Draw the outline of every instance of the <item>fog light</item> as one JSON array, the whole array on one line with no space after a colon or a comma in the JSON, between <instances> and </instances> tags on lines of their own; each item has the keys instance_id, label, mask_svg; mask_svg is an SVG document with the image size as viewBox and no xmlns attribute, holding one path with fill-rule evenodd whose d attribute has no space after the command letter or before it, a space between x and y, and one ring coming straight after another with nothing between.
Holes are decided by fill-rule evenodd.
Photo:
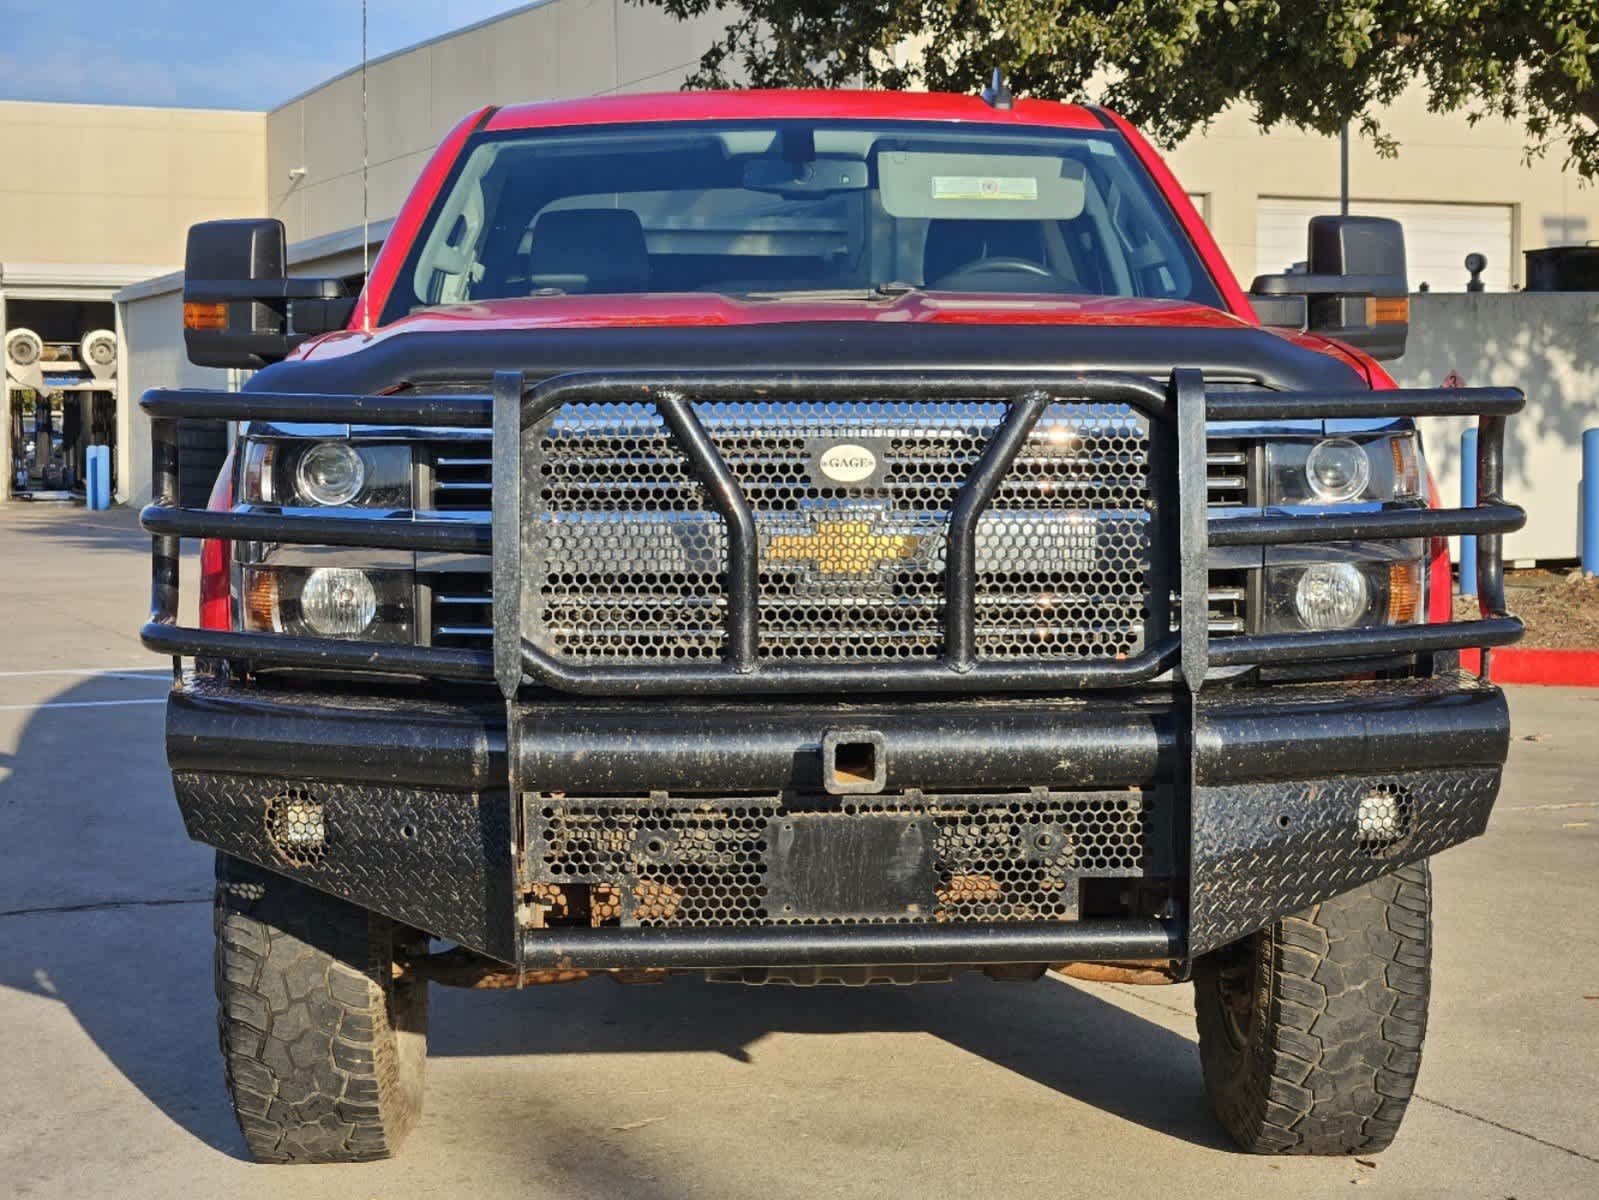
<instances>
[{"instance_id":1,"label":"fog light","mask_svg":"<svg viewBox=\"0 0 1599 1200\"><path fill-rule=\"evenodd\" d=\"M1364 493L1370 480L1371 470L1370 460L1364 448L1352 440L1339 438L1321 441L1311 449L1306 459L1306 476L1311 489L1319 499L1329 502L1344 502L1352 500Z\"/></svg>"},{"instance_id":2,"label":"fog light","mask_svg":"<svg viewBox=\"0 0 1599 1200\"><path fill-rule=\"evenodd\" d=\"M287 793L268 799L266 807L266 829L274 850L290 865L302 867L315 866L321 861L327 846L327 829L322 803L303 790L291 789Z\"/></svg>"},{"instance_id":3,"label":"fog light","mask_svg":"<svg viewBox=\"0 0 1599 1200\"><path fill-rule=\"evenodd\" d=\"M364 632L372 623L377 613L377 596L371 581L363 571L347 568L317 568L308 574L299 599L302 619L313 632L326 636L348 636Z\"/></svg>"},{"instance_id":4,"label":"fog light","mask_svg":"<svg viewBox=\"0 0 1599 1200\"><path fill-rule=\"evenodd\" d=\"M1356 841L1361 851L1370 857L1385 858L1399 854L1408 844L1412 826L1412 799L1408 789L1389 785L1379 785L1360 800L1356 815Z\"/></svg>"},{"instance_id":5,"label":"fog light","mask_svg":"<svg viewBox=\"0 0 1599 1200\"><path fill-rule=\"evenodd\" d=\"M1393 795L1385 792L1373 792L1360 800L1357 812L1357 830L1363 839L1394 839L1401 833L1398 808Z\"/></svg>"},{"instance_id":6,"label":"fog light","mask_svg":"<svg viewBox=\"0 0 1599 1200\"><path fill-rule=\"evenodd\" d=\"M347 504L359 494L365 482L365 468L360 454L349 445L339 442L322 442L308 449L300 458L296 471L296 482L301 496L318 505L333 506Z\"/></svg>"},{"instance_id":7,"label":"fog light","mask_svg":"<svg viewBox=\"0 0 1599 1200\"><path fill-rule=\"evenodd\" d=\"M1368 589L1365 577L1357 567L1348 563L1326 563L1306 567L1295 589L1295 605L1298 616L1307 629L1322 631L1348 628L1365 613L1368 602Z\"/></svg>"}]
</instances>

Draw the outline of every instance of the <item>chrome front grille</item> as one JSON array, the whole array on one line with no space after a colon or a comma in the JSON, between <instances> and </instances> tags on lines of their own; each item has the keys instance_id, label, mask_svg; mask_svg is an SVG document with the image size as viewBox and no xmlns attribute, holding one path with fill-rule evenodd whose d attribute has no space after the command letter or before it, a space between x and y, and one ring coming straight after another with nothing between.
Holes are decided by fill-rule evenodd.
<instances>
[{"instance_id":1,"label":"chrome front grille","mask_svg":"<svg viewBox=\"0 0 1599 1200\"><path fill-rule=\"evenodd\" d=\"M492 609L491 574L480 571L437 571L423 573L422 580L431 616L432 643L439 646L488 648L492 643Z\"/></svg>"},{"instance_id":2,"label":"chrome front grille","mask_svg":"<svg viewBox=\"0 0 1599 1200\"><path fill-rule=\"evenodd\" d=\"M759 533L759 657L794 662L931 660L942 652L945 535L951 507L1006 412L997 402L836 402L805 403L718 402L696 405L697 416L746 497ZM546 654L585 664L715 660L725 651L725 527L653 405L571 403L560 409L538 436L528 484L535 498L527 543L537 615L528 635ZM1146 418L1124 405L1057 401L1040 419L976 528L976 651L979 659L1084 659L1130 657L1145 646L1153 523ZM877 467L868 478L844 486L821 475L819 455L838 446L865 447Z\"/></svg>"},{"instance_id":3,"label":"chrome front grille","mask_svg":"<svg viewBox=\"0 0 1599 1200\"><path fill-rule=\"evenodd\" d=\"M1248 442L1212 439L1207 443L1207 482L1208 502L1211 507L1238 507L1250 504L1250 454Z\"/></svg>"},{"instance_id":4,"label":"chrome front grille","mask_svg":"<svg viewBox=\"0 0 1599 1200\"><path fill-rule=\"evenodd\" d=\"M491 500L491 473L490 442L467 440L458 442L437 443L426 446L422 455L422 462L431 486L432 507L439 511L488 511Z\"/></svg>"},{"instance_id":5,"label":"chrome front grille","mask_svg":"<svg viewBox=\"0 0 1599 1200\"><path fill-rule=\"evenodd\" d=\"M1209 629L1213 635L1240 634L1248 631L1249 609L1249 571L1242 569L1223 569L1210 571L1208 599Z\"/></svg>"}]
</instances>

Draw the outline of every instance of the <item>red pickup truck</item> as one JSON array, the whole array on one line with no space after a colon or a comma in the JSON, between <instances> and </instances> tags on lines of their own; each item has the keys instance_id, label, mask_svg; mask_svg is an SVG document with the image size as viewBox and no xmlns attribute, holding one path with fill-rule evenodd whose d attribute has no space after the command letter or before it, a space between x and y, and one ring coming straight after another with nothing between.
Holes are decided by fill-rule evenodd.
<instances>
[{"instance_id":1,"label":"red pickup truck","mask_svg":"<svg viewBox=\"0 0 1599 1200\"><path fill-rule=\"evenodd\" d=\"M1005 97L795 91L618 97L480 110L443 139L363 282L287 278L280 222L210 222L190 232L183 320L195 363L258 370L240 392L154 390L145 396L154 450L154 611L142 639L179 665L166 728L175 793L190 834L217 849L217 984L227 1081L248 1146L263 1161L346 1161L389 1155L418 1117L430 985L507 986L691 972L717 982L799 985L936 982L962 972L1195 984L1204 1082L1230 1135L1252 1152L1370 1153L1395 1136L1418 1069L1430 985L1430 855L1482 832L1499 786L1509 727L1501 693L1459 669L1459 651L1513 642L1521 625L1504 611L1500 537L1524 519L1501 495L1504 421L1523 403L1515 389L1398 390L1376 361L1403 351L1408 316L1402 233L1393 221L1331 216L1310 223L1306 270L1239 286L1185 193L1141 136L1112 112ZM1478 504L1439 508L1414 419L1432 414L1479 417ZM189 418L238 421L237 443L207 509L179 503L178 425ZM1452 623L1447 536L1477 536L1482 619ZM177 622L180 539L202 538L199 628Z\"/></svg>"}]
</instances>

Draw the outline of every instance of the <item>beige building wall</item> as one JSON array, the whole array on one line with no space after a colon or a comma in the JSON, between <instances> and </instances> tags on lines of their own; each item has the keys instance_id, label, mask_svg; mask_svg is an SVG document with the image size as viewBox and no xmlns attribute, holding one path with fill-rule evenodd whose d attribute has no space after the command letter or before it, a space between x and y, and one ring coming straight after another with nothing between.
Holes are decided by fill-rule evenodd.
<instances>
[{"instance_id":1,"label":"beige building wall","mask_svg":"<svg viewBox=\"0 0 1599 1200\"><path fill-rule=\"evenodd\" d=\"M368 208L373 219L394 215L436 143L459 117L480 106L597 94L677 89L722 25L715 12L687 24L625 0L546 0L375 62L368 71ZM1486 120L1472 127L1463 116L1430 114L1420 88L1410 91L1384 117L1385 128L1402 143L1397 159L1384 159L1356 137L1351 153L1351 194L1355 200L1507 205L1512 213L1512 284L1522 282L1521 250L1599 238L1599 187L1580 187L1557 146L1541 159L1526 162L1524 130L1504 121ZM1169 153L1169 161L1188 190L1202 198L1202 210L1245 286L1257 271L1256 236L1260 198L1325 201L1336 212L1339 183L1338 140L1285 129L1263 135L1240 105ZM357 69L267 113L267 212L285 220L291 241L347 229L362 222L361 77Z\"/></svg>"},{"instance_id":2,"label":"beige building wall","mask_svg":"<svg viewBox=\"0 0 1599 1200\"><path fill-rule=\"evenodd\" d=\"M678 23L659 9L616 0L546 0L374 62L367 71L368 146L368 209L373 220L394 215L434 147L458 119L481 106L623 92L677 90L721 25L714 17ZM361 73L356 69L266 114L267 214L284 220L291 242L359 226L362 220Z\"/></svg>"},{"instance_id":3,"label":"beige building wall","mask_svg":"<svg viewBox=\"0 0 1599 1200\"><path fill-rule=\"evenodd\" d=\"M1599 293L1526 293L1516 294L1432 294L1413 297L1407 353L1388 368L1402 386L1437 387L1453 374L1468 386L1513 386L1524 390L1527 408L1506 425L1505 490L1510 499L1528 509L1527 526L1505 538L1504 553L1509 562L1577 558L1580 554L1581 433L1599 424ZM1430 418L1422 421L1428 459L1446 504L1460 497L1460 435L1471 422L1464 418Z\"/></svg>"},{"instance_id":4,"label":"beige building wall","mask_svg":"<svg viewBox=\"0 0 1599 1200\"><path fill-rule=\"evenodd\" d=\"M1511 206L1513 250L1510 279L1515 286L1525 281L1521 251L1553 245L1574 244L1599 237L1599 185L1582 186L1576 173L1564 169L1564 151L1557 145L1544 157L1526 161L1524 129L1500 120L1484 120L1472 127L1464 116L1429 114L1424 91L1415 87L1382 116L1384 129L1401 143L1397 157L1386 160L1357 136L1351 138L1350 195L1356 201L1493 204ZM1188 192L1204 197L1202 209L1222 249L1246 288L1257 270L1256 251L1257 212L1261 198L1322 199L1336 213L1339 193L1339 140L1282 128L1263 135L1242 106L1227 111L1204 133L1191 137L1165 156ZM1285 264L1260 264L1259 269L1280 270Z\"/></svg>"},{"instance_id":5,"label":"beige building wall","mask_svg":"<svg viewBox=\"0 0 1599 1200\"><path fill-rule=\"evenodd\" d=\"M140 265L163 270L182 261L185 232L193 221L258 214L265 191L265 119L262 113L0 101L0 263Z\"/></svg>"}]
</instances>

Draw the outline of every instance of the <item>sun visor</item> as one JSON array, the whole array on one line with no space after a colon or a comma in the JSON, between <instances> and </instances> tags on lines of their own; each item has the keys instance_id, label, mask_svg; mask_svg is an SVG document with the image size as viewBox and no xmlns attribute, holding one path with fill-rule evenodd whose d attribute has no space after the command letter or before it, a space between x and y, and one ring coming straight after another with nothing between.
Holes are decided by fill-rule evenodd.
<instances>
[{"instance_id":1,"label":"sun visor","mask_svg":"<svg viewBox=\"0 0 1599 1200\"><path fill-rule=\"evenodd\" d=\"M1047 156L938 153L887 151L878 157L880 199L886 211L896 218L1005 220L1070 220L1079 216L1084 208L1086 184L1084 167L1074 159Z\"/></svg>"}]
</instances>

